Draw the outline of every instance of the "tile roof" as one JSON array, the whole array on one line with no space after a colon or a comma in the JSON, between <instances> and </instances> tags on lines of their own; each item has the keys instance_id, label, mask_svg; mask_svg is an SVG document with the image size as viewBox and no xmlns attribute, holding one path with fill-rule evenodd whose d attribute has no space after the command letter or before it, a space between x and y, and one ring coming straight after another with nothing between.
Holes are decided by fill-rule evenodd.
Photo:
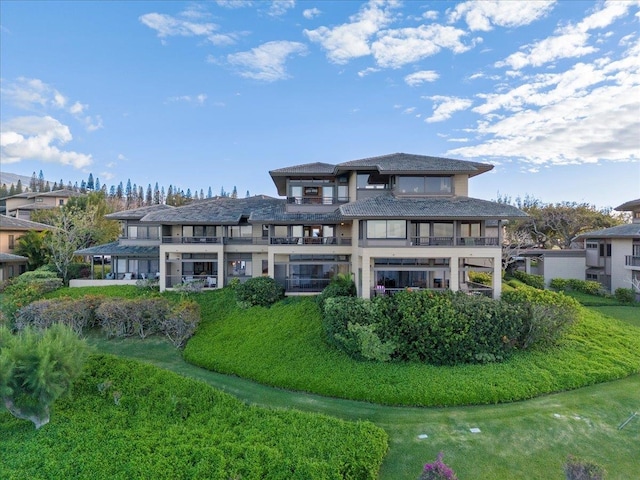
<instances>
[{"instance_id":1,"label":"tile roof","mask_svg":"<svg viewBox=\"0 0 640 480\"><path fill-rule=\"evenodd\" d=\"M401 153L392 154L355 160L341 163L337 165L337 171L343 171L355 169L376 169L382 174L405 173L426 174L424 173L436 174L451 173L449 174L462 173L466 173L472 176L491 170L493 165L481 163L438 157Z\"/></svg>"},{"instance_id":2,"label":"tile roof","mask_svg":"<svg viewBox=\"0 0 640 480\"><path fill-rule=\"evenodd\" d=\"M334 174L336 166L335 164L331 164L319 162L315 162L288 167L272 170L269 172L271 176L277 175L276 176L296 174L303 174L330 175Z\"/></svg>"},{"instance_id":3,"label":"tile roof","mask_svg":"<svg viewBox=\"0 0 640 480\"><path fill-rule=\"evenodd\" d=\"M640 223L632 223L599 230L583 233L575 237L575 239L598 238L640 238Z\"/></svg>"},{"instance_id":4,"label":"tile roof","mask_svg":"<svg viewBox=\"0 0 640 480\"><path fill-rule=\"evenodd\" d=\"M150 213L159 211L163 211L176 208L171 206L162 204L157 204L159 205L154 205L142 207L135 209L125 210L112 213L105 215L105 218L119 220L138 220L142 218L146 215Z\"/></svg>"},{"instance_id":5,"label":"tile roof","mask_svg":"<svg viewBox=\"0 0 640 480\"><path fill-rule=\"evenodd\" d=\"M616 211L632 211L636 209L640 208L640 199L636 199L624 203L615 208Z\"/></svg>"},{"instance_id":6,"label":"tile roof","mask_svg":"<svg viewBox=\"0 0 640 480\"><path fill-rule=\"evenodd\" d=\"M29 258L22 256L13 254L5 253L0 253L0 263L10 263L27 262Z\"/></svg>"},{"instance_id":7,"label":"tile roof","mask_svg":"<svg viewBox=\"0 0 640 480\"><path fill-rule=\"evenodd\" d=\"M50 230L52 226L41 223L35 222L28 220L21 219L14 217L4 215L0 215L0 229L7 230L34 230L39 231L46 230Z\"/></svg>"},{"instance_id":8,"label":"tile roof","mask_svg":"<svg viewBox=\"0 0 640 480\"><path fill-rule=\"evenodd\" d=\"M490 218L497 219L519 218L526 217L527 214L512 206L484 200L467 197L426 197L418 198L398 197L388 194L357 201L340 206L341 214L349 218L427 218L460 219Z\"/></svg>"},{"instance_id":9,"label":"tile roof","mask_svg":"<svg viewBox=\"0 0 640 480\"><path fill-rule=\"evenodd\" d=\"M262 223L266 222L275 223L307 223L311 222L324 223L333 223L342 221L344 218L338 209L328 212L311 213L301 212L286 212L286 201L282 200L278 203L269 204L266 208L257 209L252 212L249 218L249 222Z\"/></svg>"},{"instance_id":10,"label":"tile roof","mask_svg":"<svg viewBox=\"0 0 640 480\"><path fill-rule=\"evenodd\" d=\"M249 218L252 212L270 208L286 201L285 200L260 195L242 199L235 199L227 197L221 197L203 200L169 210L158 211L147 214L141 220L145 222L160 222L166 224L204 224L237 225L243 217Z\"/></svg>"},{"instance_id":11,"label":"tile roof","mask_svg":"<svg viewBox=\"0 0 640 480\"><path fill-rule=\"evenodd\" d=\"M159 257L159 246L122 245L117 241L109 243L86 248L75 251L74 253L78 255L107 255L118 256L155 258Z\"/></svg>"}]
</instances>

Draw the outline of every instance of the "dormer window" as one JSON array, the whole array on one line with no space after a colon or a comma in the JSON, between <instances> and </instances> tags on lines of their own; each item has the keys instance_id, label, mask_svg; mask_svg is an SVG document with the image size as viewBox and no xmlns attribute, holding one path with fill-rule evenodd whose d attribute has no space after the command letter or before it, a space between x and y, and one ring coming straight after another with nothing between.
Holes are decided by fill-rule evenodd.
<instances>
[{"instance_id":1,"label":"dormer window","mask_svg":"<svg viewBox=\"0 0 640 480\"><path fill-rule=\"evenodd\" d=\"M430 176L398 176L396 180L396 190L398 194L415 195L447 195L452 193L452 178L449 176L444 177Z\"/></svg>"}]
</instances>

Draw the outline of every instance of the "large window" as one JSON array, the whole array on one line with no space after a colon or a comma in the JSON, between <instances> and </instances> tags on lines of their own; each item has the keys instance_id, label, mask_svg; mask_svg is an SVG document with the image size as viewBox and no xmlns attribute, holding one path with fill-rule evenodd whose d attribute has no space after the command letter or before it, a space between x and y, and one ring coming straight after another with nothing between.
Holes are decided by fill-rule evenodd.
<instances>
[{"instance_id":1,"label":"large window","mask_svg":"<svg viewBox=\"0 0 640 480\"><path fill-rule=\"evenodd\" d=\"M406 239L406 221L402 220L369 220L367 223L367 238L372 239Z\"/></svg>"},{"instance_id":2,"label":"large window","mask_svg":"<svg viewBox=\"0 0 640 480\"><path fill-rule=\"evenodd\" d=\"M238 225L236 226L229 226L229 236L232 238L250 238L252 235L252 225Z\"/></svg>"},{"instance_id":3,"label":"large window","mask_svg":"<svg viewBox=\"0 0 640 480\"><path fill-rule=\"evenodd\" d=\"M135 225L130 225L127 232L129 239L159 239L159 226Z\"/></svg>"},{"instance_id":4,"label":"large window","mask_svg":"<svg viewBox=\"0 0 640 480\"><path fill-rule=\"evenodd\" d=\"M404 194L452 194L452 184L451 177L419 176L397 176L397 192Z\"/></svg>"},{"instance_id":5,"label":"large window","mask_svg":"<svg viewBox=\"0 0 640 480\"><path fill-rule=\"evenodd\" d=\"M183 237L216 237L216 227L214 226L197 225L193 226L186 225L182 227L182 233Z\"/></svg>"}]
</instances>

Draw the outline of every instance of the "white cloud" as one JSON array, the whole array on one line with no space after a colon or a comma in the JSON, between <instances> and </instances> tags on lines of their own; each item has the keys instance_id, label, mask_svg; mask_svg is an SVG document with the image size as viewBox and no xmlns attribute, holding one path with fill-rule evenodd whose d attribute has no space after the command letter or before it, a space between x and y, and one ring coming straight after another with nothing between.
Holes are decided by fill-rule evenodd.
<instances>
[{"instance_id":1,"label":"white cloud","mask_svg":"<svg viewBox=\"0 0 640 480\"><path fill-rule=\"evenodd\" d=\"M470 142L468 138L450 138L446 140L449 142L464 143Z\"/></svg>"},{"instance_id":2,"label":"white cloud","mask_svg":"<svg viewBox=\"0 0 640 480\"><path fill-rule=\"evenodd\" d=\"M63 151L58 147L66 144L72 140L72 136L68 127L52 117L48 116L42 117L31 116L27 117L18 117L3 123L0 132L0 157L3 163L17 163L24 160L35 160L73 166L78 169L90 165L92 161L92 156L71 151Z\"/></svg>"},{"instance_id":3,"label":"white cloud","mask_svg":"<svg viewBox=\"0 0 640 480\"><path fill-rule=\"evenodd\" d=\"M167 101L172 103L176 102L195 103L201 105L205 102L207 98L206 94L201 93L195 96L187 95L177 96L168 98Z\"/></svg>"},{"instance_id":4,"label":"white cloud","mask_svg":"<svg viewBox=\"0 0 640 480\"><path fill-rule=\"evenodd\" d=\"M434 10L428 10L430 11L426 11L422 14L422 18L428 20L434 20L438 18L439 14L439 12Z\"/></svg>"},{"instance_id":5,"label":"white cloud","mask_svg":"<svg viewBox=\"0 0 640 480\"><path fill-rule=\"evenodd\" d=\"M469 157L518 158L533 165L580 163L595 163L601 160L623 161L640 160L640 115L640 43L636 42L617 60L602 58L591 64L578 63L564 72L556 74L545 74L523 79L523 83L500 95L486 95L486 103L473 110L485 116L479 120L473 133L483 139L482 143L453 150L449 154ZM485 113L500 111L500 116Z\"/></svg>"},{"instance_id":6,"label":"white cloud","mask_svg":"<svg viewBox=\"0 0 640 480\"><path fill-rule=\"evenodd\" d=\"M553 8L555 0L547 1L524 1L520 0L516 1L484 0L479 2L474 0L458 4L449 14L449 21L454 23L463 17L471 31L490 31L495 26L510 28L527 25L543 17Z\"/></svg>"},{"instance_id":7,"label":"white cloud","mask_svg":"<svg viewBox=\"0 0 640 480\"><path fill-rule=\"evenodd\" d=\"M315 18L321 14L322 12L317 8L313 8L309 9L305 9L303 12L303 16L307 19L311 19Z\"/></svg>"},{"instance_id":8,"label":"white cloud","mask_svg":"<svg viewBox=\"0 0 640 480\"><path fill-rule=\"evenodd\" d=\"M436 24L424 25L414 28L407 28L381 31L377 40L372 43L371 50L378 64L383 67L398 68L408 63L412 63L436 54L443 49L449 49L455 53L462 53L473 47L474 42L469 46L462 43L460 38L466 35L464 31L453 27Z\"/></svg>"},{"instance_id":9,"label":"white cloud","mask_svg":"<svg viewBox=\"0 0 640 480\"><path fill-rule=\"evenodd\" d=\"M247 51L228 55L227 59L230 64L239 68L239 74L244 77L269 82L288 78L285 68L285 63L290 55L305 55L307 52L307 47L303 44L298 42L278 41L272 41Z\"/></svg>"},{"instance_id":10,"label":"white cloud","mask_svg":"<svg viewBox=\"0 0 640 480\"><path fill-rule=\"evenodd\" d=\"M344 64L353 59L371 54L369 39L392 22L392 9L400 5L395 1L370 0L368 4L361 9L359 13L350 17L350 22L331 28L323 26L313 30L304 30L305 35L313 42L319 43L327 52L329 60L338 64Z\"/></svg>"},{"instance_id":11,"label":"white cloud","mask_svg":"<svg viewBox=\"0 0 640 480\"><path fill-rule=\"evenodd\" d=\"M454 113L468 109L473 103L471 100L457 97L437 96L433 96L429 97L426 97L434 102L434 108L433 115L425 119L425 122L432 123L443 121L449 119Z\"/></svg>"},{"instance_id":12,"label":"white cloud","mask_svg":"<svg viewBox=\"0 0 640 480\"><path fill-rule=\"evenodd\" d=\"M409 114L413 113L416 109L415 107L408 107L401 112L404 114Z\"/></svg>"},{"instance_id":13,"label":"white cloud","mask_svg":"<svg viewBox=\"0 0 640 480\"><path fill-rule=\"evenodd\" d=\"M184 37L202 37L214 45L227 45L235 43L235 36L232 34L223 34L217 33L219 26L213 23L202 20L205 15L194 15L195 10L188 10L180 14L182 18L160 13L150 13L139 16L140 22L146 26L156 31L159 38L164 40L165 38L177 36Z\"/></svg>"},{"instance_id":14,"label":"white cloud","mask_svg":"<svg viewBox=\"0 0 640 480\"><path fill-rule=\"evenodd\" d=\"M89 110L89 106L78 101L70 103L67 97L50 85L38 79L32 79L21 77L12 82L3 81L0 90L3 99L11 103L21 109L31 112L37 111L40 114L47 114L52 111L60 112L65 111L72 115L75 119L82 123L88 131L94 131L103 127L102 120L99 116L93 117L86 115L86 111Z\"/></svg>"},{"instance_id":15,"label":"white cloud","mask_svg":"<svg viewBox=\"0 0 640 480\"><path fill-rule=\"evenodd\" d=\"M557 34L546 38L536 43L525 46L522 51L514 53L502 61L495 63L496 68L509 67L515 70L519 70L529 66L540 66L553 61L564 58L577 58L594 52L598 49L588 44L590 30L607 27L618 18L626 14L632 2L606 2L603 7L585 18L576 25L570 24L557 30Z\"/></svg>"},{"instance_id":16,"label":"white cloud","mask_svg":"<svg viewBox=\"0 0 640 480\"><path fill-rule=\"evenodd\" d=\"M253 2L250 0L215 0L215 3L219 6L225 8L235 9L236 8L249 7L253 5Z\"/></svg>"},{"instance_id":17,"label":"white cloud","mask_svg":"<svg viewBox=\"0 0 640 480\"><path fill-rule=\"evenodd\" d=\"M286 13L291 8L295 7L295 0L273 0L269 8L268 14L272 16L280 16Z\"/></svg>"},{"instance_id":18,"label":"white cloud","mask_svg":"<svg viewBox=\"0 0 640 480\"><path fill-rule=\"evenodd\" d=\"M370 67L368 68L367 68L358 72L358 76L360 77L364 77L372 73L375 73L381 70L380 69L371 67Z\"/></svg>"},{"instance_id":19,"label":"white cloud","mask_svg":"<svg viewBox=\"0 0 640 480\"><path fill-rule=\"evenodd\" d=\"M19 77L15 82L7 82L3 80L0 92L4 99L25 110L32 110L37 107L60 109L64 107L67 101L65 97L61 93L51 86L38 79L32 79L23 77Z\"/></svg>"},{"instance_id":20,"label":"white cloud","mask_svg":"<svg viewBox=\"0 0 640 480\"><path fill-rule=\"evenodd\" d=\"M410 86L418 86L426 82L434 82L439 78L439 74L437 72L428 70L421 71L415 72L404 77L405 83Z\"/></svg>"}]
</instances>

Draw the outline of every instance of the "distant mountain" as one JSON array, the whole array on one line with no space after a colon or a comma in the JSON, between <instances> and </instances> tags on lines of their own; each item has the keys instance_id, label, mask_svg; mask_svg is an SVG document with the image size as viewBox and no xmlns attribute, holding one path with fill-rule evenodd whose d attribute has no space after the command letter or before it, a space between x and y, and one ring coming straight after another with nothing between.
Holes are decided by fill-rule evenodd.
<instances>
[{"instance_id":1,"label":"distant mountain","mask_svg":"<svg viewBox=\"0 0 640 480\"><path fill-rule=\"evenodd\" d=\"M0 185L6 184L8 188L13 184L17 184L18 180L20 180L24 189L28 188L31 181L31 177L17 174L0 171Z\"/></svg>"}]
</instances>

